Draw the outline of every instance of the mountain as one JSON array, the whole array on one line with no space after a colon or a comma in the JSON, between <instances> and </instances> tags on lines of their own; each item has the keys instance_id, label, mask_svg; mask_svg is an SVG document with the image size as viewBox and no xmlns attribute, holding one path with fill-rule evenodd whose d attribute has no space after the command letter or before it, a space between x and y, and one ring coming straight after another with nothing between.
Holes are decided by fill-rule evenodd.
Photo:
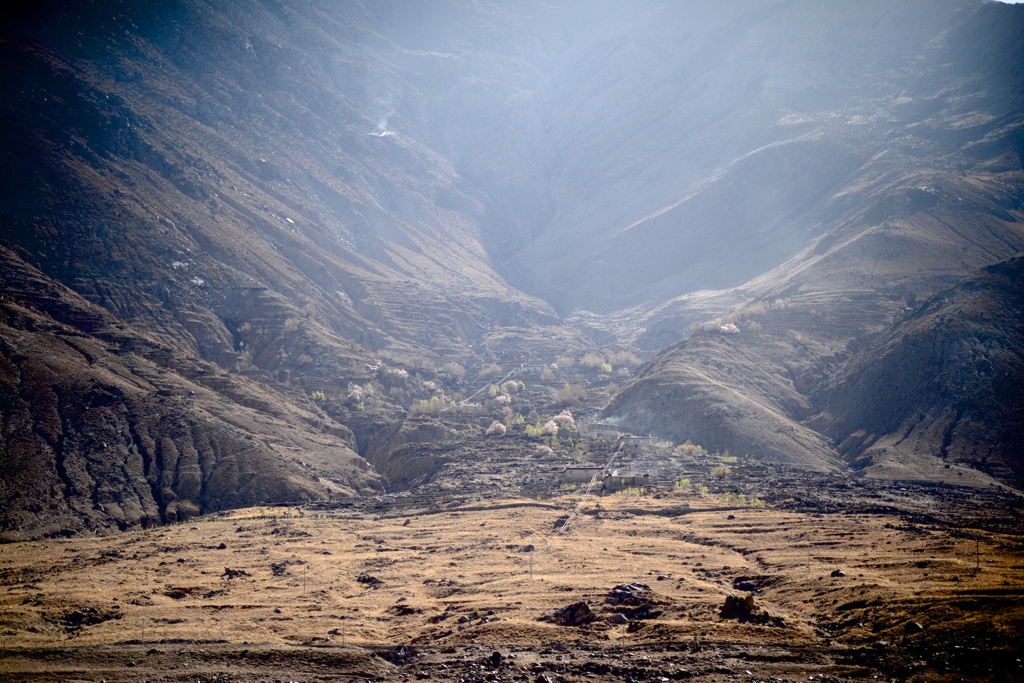
<instances>
[{"instance_id":1,"label":"mountain","mask_svg":"<svg viewBox=\"0 0 1024 683\"><path fill-rule=\"evenodd\" d=\"M799 220L812 228L802 249L781 264L734 288L703 296L697 307L692 294L660 306L639 342L651 346L685 334L685 325L696 325L696 334L666 350L617 397L604 413L635 430L676 438L687 437L712 447L824 468L844 466L847 434L863 429L871 435L873 425L845 422L849 433L819 432L817 396L841 367L876 368L878 347L868 346L877 335L897 334L903 319L931 296L971 276L980 267L1012 257L1023 248L1021 221L1021 115L1019 71L1008 66L1021 63L1020 12L1002 5L987 5L961 19L926 46L913 87L888 100L875 100L874 120L835 120L833 137L848 138L860 124L874 130L860 145L862 160ZM953 407L950 393L920 382L921 393L903 397L907 403ZM949 433L955 444L932 443L935 456L971 451L976 434ZM873 372L874 383L861 376L862 400L886 395L885 377ZM1007 341L1013 356L1015 327L1008 325L992 333ZM1013 463L1003 480L1019 482L1021 466ZM988 50L969 52L964 47L988 41ZM694 316L715 307L706 299L719 302L717 315ZM875 399L875 410L887 411L891 406ZM848 404L851 420L861 413Z\"/></svg>"},{"instance_id":2,"label":"mountain","mask_svg":"<svg viewBox=\"0 0 1024 683\"><path fill-rule=\"evenodd\" d=\"M978 469L1004 481L1020 481L1024 475L1024 450L1021 433L1024 417L1024 255L988 267L929 300L843 364L814 398L822 411L809 421L833 439L844 459L874 475L887 478L959 481L966 473L961 468ZM961 466L953 474L951 465Z\"/></svg>"},{"instance_id":3,"label":"mountain","mask_svg":"<svg viewBox=\"0 0 1024 683\"><path fill-rule=\"evenodd\" d=\"M4 469L0 513L4 534L46 535L156 523L235 505L375 492L388 485L361 456L386 464L388 435L434 433L404 426L421 400L447 405L524 366L627 350L656 356L619 390L602 412L628 429L818 470L855 466L897 477L902 470L877 464L912 457L891 443L896 427L852 406L878 393L871 359L910 333L905 326L935 297L1022 250L1022 12L1016 7L976 0L822 3L805 0L745 0L728 4L429 0L423 3L244 0L100 0L92 3L13 3L0 10L2 222ZM1015 482L1020 471L1002 436L975 459L965 454L976 432L966 427L915 440L917 450L968 465L970 483ZM952 394L920 376L901 404L941 416ZM1003 394L995 374L980 373L968 395L983 403ZM1007 317L993 328L959 311L1016 355ZM554 404L558 385L537 384L535 408ZM479 431L473 419L450 417L442 433Z\"/></svg>"}]
</instances>

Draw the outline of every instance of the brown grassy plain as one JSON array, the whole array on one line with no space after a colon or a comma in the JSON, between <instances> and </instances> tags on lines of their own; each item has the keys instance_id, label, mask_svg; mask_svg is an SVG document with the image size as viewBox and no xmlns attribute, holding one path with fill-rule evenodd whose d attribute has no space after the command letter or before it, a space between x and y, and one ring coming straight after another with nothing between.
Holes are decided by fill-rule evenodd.
<instances>
[{"instance_id":1,"label":"brown grassy plain","mask_svg":"<svg viewBox=\"0 0 1024 683\"><path fill-rule=\"evenodd\" d=\"M279 508L249 509L202 518L181 525L95 538L60 539L0 545L0 675L4 680L85 681L340 681L354 678L489 681L664 680L1020 680L1024 618L1024 538L1014 531L967 530L910 522L898 515L795 512L769 508L725 508L712 496L677 490L654 495L590 497L566 534L554 536L558 519L581 500L579 494L542 502L525 499L496 501L424 514L380 518L354 512L331 514ZM650 616L619 625L605 595L618 584L649 585ZM753 587L755 604L777 620L763 625L720 616L725 597ZM580 600L588 603L597 619L583 626L559 625L539 619Z\"/></svg>"}]
</instances>

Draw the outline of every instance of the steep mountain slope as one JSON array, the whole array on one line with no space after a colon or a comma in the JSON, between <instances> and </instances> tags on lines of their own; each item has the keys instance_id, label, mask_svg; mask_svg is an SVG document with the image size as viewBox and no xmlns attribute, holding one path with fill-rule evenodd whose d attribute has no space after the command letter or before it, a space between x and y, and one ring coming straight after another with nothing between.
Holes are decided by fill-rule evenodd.
<instances>
[{"instance_id":1,"label":"steep mountain slope","mask_svg":"<svg viewBox=\"0 0 1024 683\"><path fill-rule=\"evenodd\" d=\"M1024 480L1024 293L1024 255L989 267L928 301L904 321L898 323L841 366L814 399L824 410L807 422L838 442L841 455L856 467L885 478L942 480L949 465L965 465L1018 484Z\"/></svg>"},{"instance_id":2,"label":"steep mountain slope","mask_svg":"<svg viewBox=\"0 0 1024 683\"><path fill-rule=\"evenodd\" d=\"M478 204L458 191L452 166L414 140L379 130L370 106L342 91L351 61L378 57L345 40L351 7L336 8L334 15L282 11L260 5L165 3L146 9L112 3L118 11L111 17L94 10L62 8L56 21L23 29L42 46L7 41L8 59L21 69L6 71L8 140L4 144L10 166L30 164L4 210L15 242L30 252L32 261L64 279L100 280L113 291L95 292L107 307L126 317L143 317L209 358L230 352L229 314L217 307L256 304L262 290L329 323L334 333L372 350L389 344L460 352L465 341L503 317L516 322L546 315L543 304L513 295L489 267L476 238ZM69 245L63 254L47 249L43 219L51 235ZM193 302L189 321L167 298ZM410 310L431 321L430 336L407 315ZM137 283L149 272L162 276L140 290ZM81 40L60 34L70 26L81 26ZM288 45L253 44L253 40L284 40ZM354 29L367 30L356 11ZM40 216L40 204L57 210Z\"/></svg>"},{"instance_id":3,"label":"steep mountain slope","mask_svg":"<svg viewBox=\"0 0 1024 683\"><path fill-rule=\"evenodd\" d=\"M354 435L312 405L220 369L140 333L39 272L20 263L11 252L0 247L0 287L4 293L0 306L0 406L3 410L3 476L0 480L0 539L64 534L107 528L124 528L185 519L203 512L268 502L351 495L382 490L382 481L355 452Z\"/></svg>"},{"instance_id":4,"label":"steep mountain slope","mask_svg":"<svg viewBox=\"0 0 1024 683\"><path fill-rule=\"evenodd\" d=\"M374 18L357 5L304 6L300 11L269 3L115 2L8 6L4 11L0 77L4 92L0 146L6 181L0 189L4 276L21 282L13 306L31 299L33 314L15 315L5 328L11 387L0 408L18 439L5 443L5 457L22 464L5 469L4 527L52 533L97 526L148 523L232 505L378 489L380 480L350 450L381 426L402 417L411 402L434 394L435 367L447 360L466 362L471 344L502 325L533 328L557 321L547 304L510 290L490 266L478 239L480 203L460 190L451 164L413 138L384 129L374 93L350 88L371 78L360 70L382 69L392 49L375 50ZM116 371L131 387L115 391L61 340L80 334L118 366L118 340L98 338L82 322L100 313L131 337L157 344L161 383L131 367ZM84 433L121 434L141 415L141 428L202 462L200 479L175 485L176 457L144 452L121 439L85 439ZM109 411L68 414L44 389L62 376L70 405L94 390L105 395ZM172 408L139 397L164 391L205 396L216 404ZM225 477L216 461L237 453L246 477ZM322 396L321 406L356 429L360 438L310 405L309 395ZM80 475L55 486L64 464L78 460ZM68 317L57 303L75 292L74 309L91 311ZM111 511L106 491L136 501ZM304 452L302 468L280 446L281 440ZM349 402L354 387L385 392ZM296 424L321 436L284 437ZM553 329L548 338L571 340L576 333ZM231 429L206 429L224 419L233 414ZM198 375L211 378L203 392L192 386ZM116 450L97 449L99 442L120 444Z\"/></svg>"},{"instance_id":5,"label":"steep mountain slope","mask_svg":"<svg viewBox=\"0 0 1024 683\"><path fill-rule=\"evenodd\" d=\"M918 103L907 88L938 89L948 75L932 71L944 56L930 54L929 44L976 3L946 2L861 3L741 2L716 6L654 3L609 9L607 22L593 20L586 34L576 34L532 92L509 101L506 130L515 130L527 112L542 115L545 124L535 136L540 177L534 177L529 217L509 206L507 218L531 227L509 256L509 277L526 291L539 292L563 312L578 308L607 312L652 301L656 304L690 290L735 286L785 261L822 232L821 204L852 179L863 164L890 147ZM536 205L550 207L546 215L536 214ZM495 244L492 252L506 254L505 245ZM506 140L495 125L499 145Z\"/></svg>"}]
</instances>

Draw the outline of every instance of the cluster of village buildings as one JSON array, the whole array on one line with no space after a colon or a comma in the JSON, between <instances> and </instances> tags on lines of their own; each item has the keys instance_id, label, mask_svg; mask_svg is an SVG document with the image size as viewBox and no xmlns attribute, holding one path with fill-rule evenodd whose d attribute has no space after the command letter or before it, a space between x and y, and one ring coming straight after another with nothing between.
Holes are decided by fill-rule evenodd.
<instances>
[{"instance_id":1,"label":"cluster of village buildings","mask_svg":"<svg viewBox=\"0 0 1024 683\"><path fill-rule=\"evenodd\" d=\"M560 484L579 484L588 485L596 479L604 491L616 491L634 487L644 487L652 485L649 473L635 474L637 473L622 474L616 470L594 465L582 465L578 466L567 466L560 475ZM653 439L649 436L638 436L621 433L616 425L604 423L581 423L577 432L581 438L602 441L609 445L614 445L614 452L629 452L633 453L645 451L652 445Z\"/></svg>"}]
</instances>

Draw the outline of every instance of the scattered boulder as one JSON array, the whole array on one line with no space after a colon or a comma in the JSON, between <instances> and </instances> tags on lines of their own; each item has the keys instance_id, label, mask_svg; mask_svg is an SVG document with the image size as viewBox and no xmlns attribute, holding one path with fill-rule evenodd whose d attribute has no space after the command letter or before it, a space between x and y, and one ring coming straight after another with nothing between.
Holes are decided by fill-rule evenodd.
<instances>
[{"instance_id":1,"label":"scattered boulder","mask_svg":"<svg viewBox=\"0 0 1024 683\"><path fill-rule=\"evenodd\" d=\"M605 600L609 607L617 613L624 615L628 620L651 619L660 616L661 612L654 609L656 601L653 591L648 585L640 583L618 584L607 594Z\"/></svg>"},{"instance_id":2,"label":"scattered boulder","mask_svg":"<svg viewBox=\"0 0 1024 683\"><path fill-rule=\"evenodd\" d=\"M757 606L752 595L741 597L729 594L720 610L720 616L724 619L737 619L738 621L764 625L770 624L780 627L787 627L783 617L773 617L765 610Z\"/></svg>"},{"instance_id":3,"label":"scattered boulder","mask_svg":"<svg viewBox=\"0 0 1024 683\"><path fill-rule=\"evenodd\" d=\"M221 576L229 579L241 577L249 576L248 572L244 570L225 567L224 573Z\"/></svg>"},{"instance_id":4,"label":"scattered boulder","mask_svg":"<svg viewBox=\"0 0 1024 683\"><path fill-rule=\"evenodd\" d=\"M520 549L520 552L526 553L528 552L532 552L535 550L535 546L532 544L527 544Z\"/></svg>"},{"instance_id":5,"label":"scattered boulder","mask_svg":"<svg viewBox=\"0 0 1024 683\"><path fill-rule=\"evenodd\" d=\"M920 632L924 630L924 626L918 622L912 621L908 621L904 626L904 635L913 635Z\"/></svg>"},{"instance_id":6,"label":"scattered boulder","mask_svg":"<svg viewBox=\"0 0 1024 683\"><path fill-rule=\"evenodd\" d=\"M111 619L120 619L122 615L119 611L110 611L100 610L94 607L80 607L60 617L60 622L64 625L71 628L78 628L98 624Z\"/></svg>"},{"instance_id":7,"label":"scattered boulder","mask_svg":"<svg viewBox=\"0 0 1024 683\"><path fill-rule=\"evenodd\" d=\"M408 605L398 604L389 608L387 611L399 617L409 616L422 613L422 608L413 607Z\"/></svg>"},{"instance_id":8,"label":"scattered boulder","mask_svg":"<svg viewBox=\"0 0 1024 683\"><path fill-rule=\"evenodd\" d=\"M633 583L629 584L621 584L614 587L606 596L606 603L613 606L622 605L636 607L648 605L652 604L653 593L651 589L648 585L639 583Z\"/></svg>"},{"instance_id":9,"label":"scattered boulder","mask_svg":"<svg viewBox=\"0 0 1024 683\"><path fill-rule=\"evenodd\" d=\"M581 601L569 605L556 611L551 615L542 617L540 621L548 621L559 625L568 626L582 626L595 621L597 617L586 602Z\"/></svg>"},{"instance_id":10,"label":"scattered boulder","mask_svg":"<svg viewBox=\"0 0 1024 683\"><path fill-rule=\"evenodd\" d=\"M407 660L415 655L415 652L406 645L400 645L376 654L380 657L397 666L401 666L405 664Z\"/></svg>"},{"instance_id":11,"label":"scattered boulder","mask_svg":"<svg viewBox=\"0 0 1024 683\"><path fill-rule=\"evenodd\" d=\"M364 572L357 575L355 579L356 581L374 589L378 588L383 585L383 581L371 575Z\"/></svg>"},{"instance_id":12,"label":"scattered boulder","mask_svg":"<svg viewBox=\"0 0 1024 683\"><path fill-rule=\"evenodd\" d=\"M831 577L838 578L844 577L846 576L845 572L839 569L838 569L831 571Z\"/></svg>"}]
</instances>

